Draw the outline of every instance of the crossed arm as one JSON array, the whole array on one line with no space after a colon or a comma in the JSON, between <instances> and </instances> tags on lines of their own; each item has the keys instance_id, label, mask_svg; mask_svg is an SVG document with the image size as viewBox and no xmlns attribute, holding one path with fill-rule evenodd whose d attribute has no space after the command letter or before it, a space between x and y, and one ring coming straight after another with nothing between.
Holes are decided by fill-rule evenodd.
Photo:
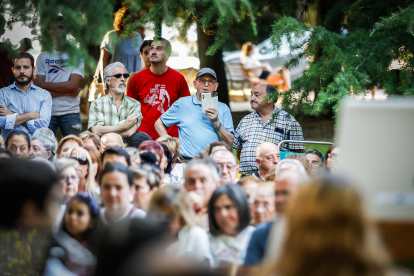
<instances>
[{"instance_id":1,"label":"crossed arm","mask_svg":"<svg viewBox=\"0 0 414 276\"><path fill-rule=\"evenodd\" d=\"M68 81L64 82L57 83L47 82L45 80L45 76L43 75L36 75L34 80L33 81L34 84L50 92L50 93L53 99L54 98L64 96L76 97L78 96L80 92L80 88L78 87L79 83L82 79L82 76L77 74L71 74L71 75Z\"/></svg>"}]
</instances>

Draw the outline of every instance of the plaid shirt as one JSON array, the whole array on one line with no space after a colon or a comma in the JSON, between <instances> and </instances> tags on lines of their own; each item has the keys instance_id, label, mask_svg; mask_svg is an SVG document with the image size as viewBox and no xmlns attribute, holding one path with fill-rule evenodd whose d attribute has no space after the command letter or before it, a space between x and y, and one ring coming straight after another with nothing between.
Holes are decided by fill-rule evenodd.
<instances>
[{"instance_id":1,"label":"plaid shirt","mask_svg":"<svg viewBox=\"0 0 414 276\"><path fill-rule=\"evenodd\" d=\"M112 96L109 92L108 94L92 102L90 107L89 116L88 129L95 125L113 126L121 124L124 122L126 118L132 115L140 115L136 123L137 129L140 125L142 120L141 108L141 104L137 101L125 95L124 96L121 104L118 110L115 104Z\"/></svg>"},{"instance_id":2,"label":"plaid shirt","mask_svg":"<svg viewBox=\"0 0 414 276\"><path fill-rule=\"evenodd\" d=\"M275 119L271 118L264 126L260 116L257 112L253 112L243 118L235 131L233 147L236 151L241 151L240 158L240 168L239 172L244 175L251 175L257 168L255 161L255 151L257 146L262 143L268 141L277 144L284 140L304 140L301 126L295 119L295 118L286 112L275 107L273 114ZM296 143L288 144L284 143L281 147L282 151L305 149L305 145Z\"/></svg>"}]
</instances>

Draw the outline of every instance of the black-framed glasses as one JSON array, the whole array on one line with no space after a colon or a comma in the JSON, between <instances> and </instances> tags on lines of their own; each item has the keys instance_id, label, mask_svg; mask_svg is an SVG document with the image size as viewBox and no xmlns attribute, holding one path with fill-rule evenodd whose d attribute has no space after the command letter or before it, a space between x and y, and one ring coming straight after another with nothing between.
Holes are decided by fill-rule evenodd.
<instances>
[{"instance_id":1,"label":"black-framed glasses","mask_svg":"<svg viewBox=\"0 0 414 276\"><path fill-rule=\"evenodd\" d=\"M128 79L130 75L130 74L127 73L121 74L120 73L118 74L113 75L110 77L114 77L118 79L121 78L122 75L125 79Z\"/></svg>"},{"instance_id":2,"label":"black-framed glasses","mask_svg":"<svg viewBox=\"0 0 414 276\"><path fill-rule=\"evenodd\" d=\"M77 161L79 161L77 162L81 165L87 165L88 163L88 159L84 157L70 157L68 158L73 159Z\"/></svg>"}]
</instances>

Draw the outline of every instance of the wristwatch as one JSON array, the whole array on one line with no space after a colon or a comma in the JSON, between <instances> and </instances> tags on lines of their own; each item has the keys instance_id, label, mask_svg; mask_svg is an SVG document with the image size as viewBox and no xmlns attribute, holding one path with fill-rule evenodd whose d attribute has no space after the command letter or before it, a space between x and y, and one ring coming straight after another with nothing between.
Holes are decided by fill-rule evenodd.
<instances>
[{"instance_id":1,"label":"wristwatch","mask_svg":"<svg viewBox=\"0 0 414 276\"><path fill-rule=\"evenodd\" d=\"M215 131L218 132L220 129L222 125L221 122L220 123L217 128L213 126Z\"/></svg>"}]
</instances>

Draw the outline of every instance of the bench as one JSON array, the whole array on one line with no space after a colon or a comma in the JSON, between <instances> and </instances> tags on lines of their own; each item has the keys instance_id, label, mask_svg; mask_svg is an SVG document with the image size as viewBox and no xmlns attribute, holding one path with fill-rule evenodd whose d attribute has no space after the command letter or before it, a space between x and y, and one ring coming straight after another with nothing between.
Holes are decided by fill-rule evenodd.
<instances>
[{"instance_id":1,"label":"bench","mask_svg":"<svg viewBox=\"0 0 414 276\"><path fill-rule=\"evenodd\" d=\"M262 83L267 81L260 79L256 77L252 77L248 76L248 72L239 61L235 62L225 62L225 69L228 82L228 85L230 89L238 90L242 90L246 101L248 100L246 95L244 93L244 87L249 87L250 88L257 84ZM282 87L284 83L283 78L278 79L280 80L275 80L276 84L271 84L277 87L277 91L282 91Z\"/></svg>"}]
</instances>

